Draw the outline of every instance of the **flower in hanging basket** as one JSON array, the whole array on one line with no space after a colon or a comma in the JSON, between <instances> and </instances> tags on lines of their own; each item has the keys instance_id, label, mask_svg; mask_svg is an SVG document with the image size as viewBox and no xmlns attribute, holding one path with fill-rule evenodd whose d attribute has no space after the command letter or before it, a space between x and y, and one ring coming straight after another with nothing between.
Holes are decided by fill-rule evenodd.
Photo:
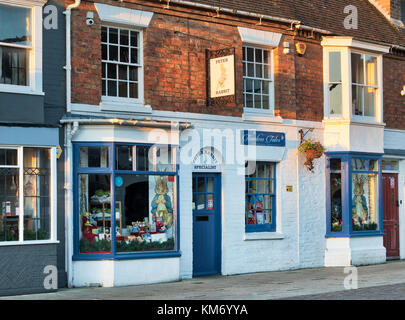
<instances>
[{"instance_id":1,"label":"flower in hanging basket","mask_svg":"<svg viewBox=\"0 0 405 320\"><path fill-rule=\"evenodd\" d=\"M313 160L321 157L325 151L325 149L320 142L311 140L312 139L308 139L303 142L302 142L298 148L298 152L305 153L306 157L306 162L303 164L306 165L311 172L314 168L313 164Z\"/></svg>"}]
</instances>

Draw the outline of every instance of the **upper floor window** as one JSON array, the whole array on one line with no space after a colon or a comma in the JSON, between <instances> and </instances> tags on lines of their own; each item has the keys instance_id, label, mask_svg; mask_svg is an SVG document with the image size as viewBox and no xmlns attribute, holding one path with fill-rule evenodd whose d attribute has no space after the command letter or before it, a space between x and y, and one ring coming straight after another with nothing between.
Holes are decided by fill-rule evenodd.
<instances>
[{"instance_id":1,"label":"upper floor window","mask_svg":"<svg viewBox=\"0 0 405 320\"><path fill-rule=\"evenodd\" d=\"M245 108L273 111L273 97L274 87L272 69L272 52L268 50L257 47L243 46L243 59L244 103Z\"/></svg>"},{"instance_id":2,"label":"upper floor window","mask_svg":"<svg viewBox=\"0 0 405 320\"><path fill-rule=\"evenodd\" d=\"M324 113L326 118L331 118L336 117L351 120L371 121L379 123L383 121L382 116L383 107L382 90L382 54L389 52L389 47L356 41L349 37L325 37L321 44L324 46L324 81L325 85L324 108Z\"/></svg>"},{"instance_id":3,"label":"upper floor window","mask_svg":"<svg viewBox=\"0 0 405 320\"><path fill-rule=\"evenodd\" d=\"M142 60L141 43L141 32L129 29L103 26L101 34L102 54L102 96L122 98L140 99L140 88Z\"/></svg>"},{"instance_id":4,"label":"upper floor window","mask_svg":"<svg viewBox=\"0 0 405 320\"><path fill-rule=\"evenodd\" d=\"M4 84L25 86L29 85L28 69L29 67L29 51L31 48L31 9L27 8L0 4L0 84Z\"/></svg>"}]
</instances>

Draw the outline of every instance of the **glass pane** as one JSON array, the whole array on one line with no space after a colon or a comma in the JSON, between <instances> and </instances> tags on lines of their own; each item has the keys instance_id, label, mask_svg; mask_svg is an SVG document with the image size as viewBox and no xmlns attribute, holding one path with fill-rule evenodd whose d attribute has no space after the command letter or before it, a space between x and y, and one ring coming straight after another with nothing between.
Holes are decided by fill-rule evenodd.
<instances>
[{"instance_id":1,"label":"glass pane","mask_svg":"<svg viewBox=\"0 0 405 320\"><path fill-rule=\"evenodd\" d=\"M262 54L263 50L261 49L257 49L256 47L255 52L255 58L256 63L262 63L263 61Z\"/></svg>"},{"instance_id":2,"label":"glass pane","mask_svg":"<svg viewBox=\"0 0 405 320\"><path fill-rule=\"evenodd\" d=\"M206 198L207 198L207 202L206 206L207 210L213 210L215 209L214 204L214 194L210 193L207 193Z\"/></svg>"},{"instance_id":3,"label":"glass pane","mask_svg":"<svg viewBox=\"0 0 405 320\"><path fill-rule=\"evenodd\" d=\"M245 107L250 108L254 107L253 106L253 95L251 94L245 94L246 100L246 102Z\"/></svg>"},{"instance_id":4,"label":"glass pane","mask_svg":"<svg viewBox=\"0 0 405 320\"><path fill-rule=\"evenodd\" d=\"M374 117L375 115L375 110L376 94L376 90L377 89L368 87L364 88L364 115L367 116Z\"/></svg>"},{"instance_id":5,"label":"glass pane","mask_svg":"<svg viewBox=\"0 0 405 320\"><path fill-rule=\"evenodd\" d=\"M353 85L352 88L352 111L353 115L363 115L363 98L364 88L360 86Z\"/></svg>"},{"instance_id":6,"label":"glass pane","mask_svg":"<svg viewBox=\"0 0 405 320\"><path fill-rule=\"evenodd\" d=\"M0 83L6 84L19 85L28 85L28 50L26 49L0 46Z\"/></svg>"},{"instance_id":7,"label":"glass pane","mask_svg":"<svg viewBox=\"0 0 405 320\"><path fill-rule=\"evenodd\" d=\"M103 42L107 42L107 29L106 27L102 27L101 30L101 41Z\"/></svg>"},{"instance_id":8,"label":"glass pane","mask_svg":"<svg viewBox=\"0 0 405 320\"><path fill-rule=\"evenodd\" d=\"M80 229L79 233L80 243L80 253L111 253L111 225L112 227L111 217L110 174L81 174L79 177L79 211L80 215L79 220Z\"/></svg>"},{"instance_id":9,"label":"glass pane","mask_svg":"<svg viewBox=\"0 0 405 320\"><path fill-rule=\"evenodd\" d=\"M165 145L167 146L158 146L156 149L156 157L157 171L161 172L166 171L170 172L172 171L176 171L176 148L174 147L169 146Z\"/></svg>"},{"instance_id":10,"label":"glass pane","mask_svg":"<svg viewBox=\"0 0 405 320\"><path fill-rule=\"evenodd\" d=\"M0 165L17 165L17 150L15 149L0 149Z\"/></svg>"},{"instance_id":11,"label":"glass pane","mask_svg":"<svg viewBox=\"0 0 405 320\"><path fill-rule=\"evenodd\" d=\"M134 98L137 99L138 97L138 84L136 83L129 83L130 89L129 87L130 93L130 98Z\"/></svg>"},{"instance_id":12,"label":"glass pane","mask_svg":"<svg viewBox=\"0 0 405 320\"><path fill-rule=\"evenodd\" d=\"M352 205L352 224L353 231L363 231L378 230L378 183L377 174L373 173L364 173L360 174L352 174L352 188L353 192Z\"/></svg>"},{"instance_id":13,"label":"glass pane","mask_svg":"<svg viewBox=\"0 0 405 320\"><path fill-rule=\"evenodd\" d=\"M256 77L258 78L262 78L263 76L263 65L261 64L256 64Z\"/></svg>"},{"instance_id":14,"label":"glass pane","mask_svg":"<svg viewBox=\"0 0 405 320\"><path fill-rule=\"evenodd\" d=\"M245 91L251 93L253 92L253 81L255 80L251 80L247 79L243 82L245 82Z\"/></svg>"},{"instance_id":15,"label":"glass pane","mask_svg":"<svg viewBox=\"0 0 405 320\"><path fill-rule=\"evenodd\" d=\"M116 149L116 156L115 154L116 160L116 169L119 170L134 170L133 163L133 157L134 147L130 146L117 146Z\"/></svg>"},{"instance_id":16,"label":"glass pane","mask_svg":"<svg viewBox=\"0 0 405 320\"><path fill-rule=\"evenodd\" d=\"M267 109L267 111L270 107L270 103L269 96L267 95L263 95L262 98L262 107L263 109Z\"/></svg>"},{"instance_id":17,"label":"glass pane","mask_svg":"<svg viewBox=\"0 0 405 320\"><path fill-rule=\"evenodd\" d=\"M24 148L24 233L24 240L42 240L50 238L50 182L50 149L34 148Z\"/></svg>"},{"instance_id":18,"label":"glass pane","mask_svg":"<svg viewBox=\"0 0 405 320\"><path fill-rule=\"evenodd\" d=\"M118 44L118 29L114 28L109 28L109 43Z\"/></svg>"},{"instance_id":19,"label":"glass pane","mask_svg":"<svg viewBox=\"0 0 405 320\"><path fill-rule=\"evenodd\" d=\"M108 80L108 96L117 96L117 81Z\"/></svg>"},{"instance_id":20,"label":"glass pane","mask_svg":"<svg viewBox=\"0 0 405 320\"><path fill-rule=\"evenodd\" d=\"M128 30L124 30L120 29L120 44L123 45L128 45L129 43L129 32Z\"/></svg>"},{"instance_id":21,"label":"glass pane","mask_svg":"<svg viewBox=\"0 0 405 320\"><path fill-rule=\"evenodd\" d=\"M259 80L254 80L254 92L260 94L262 93L261 85L261 81Z\"/></svg>"},{"instance_id":22,"label":"glass pane","mask_svg":"<svg viewBox=\"0 0 405 320\"><path fill-rule=\"evenodd\" d=\"M131 39L130 40L130 45L134 47L138 47L138 32L134 31L131 31L130 34Z\"/></svg>"},{"instance_id":23,"label":"glass pane","mask_svg":"<svg viewBox=\"0 0 405 320\"><path fill-rule=\"evenodd\" d=\"M19 241L19 225L18 221L19 217L19 198L18 194L19 182L19 169L15 168L0 168L0 211L1 209L0 218L0 242L5 241Z\"/></svg>"},{"instance_id":24,"label":"glass pane","mask_svg":"<svg viewBox=\"0 0 405 320\"><path fill-rule=\"evenodd\" d=\"M341 173L332 173L330 176L330 189L331 195L330 193L331 203L331 232L342 232L342 184ZM337 158L332 160L338 160Z\"/></svg>"},{"instance_id":25,"label":"glass pane","mask_svg":"<svg viewBox=\"0 0 405 320\"><path fill-rule=\"evenodd\" d=\"M354 83L361 84L365 84L364 79L364 55L355 53L352 53L351 56L352 79L353 84Z\"/></svg>"},{"instance_id":26,"label":"glass pane","mask_svg":"<svg viewBox=\"0 0 405 320\"><path fill-rule=\"evenodd\" d=\"M206 192L205 189L205 178L203 177L198 177L197 180L197 192Z\"/></svg>"},{"instance_id":27,"label":"glass pane","mask_svg":"<svg viewBox=\"0 0 405 320\"><path fill-rule=\"evenodd\" d=\"M132 81L138 81L138 67L135 67L129 66L129 80Z\"/></svg>"},{"instance_id":28,"label":"glass pane","mask_svg":"<svg viewBox=\"0 0 405 320\"><path fill-rule=\"evenodd\" d=\"M330 170L336 171L341 170L341 159L330 159Z\"/></svg>"},{"instance_id":29,"label":"glass pane","mask_svg":"<svg viewBox=\"0 0 405 320\"><path fill-rule=\"evenodd\" d=\"M128 84L127 82L119 81L119 97L122 97L127 98L128 96Z\"/></svg>"},{"instance_id":30,"label":"glass pane","mask_svg":"<svg viewBox=\"0 0 405 320\"><path fill-rule=\"evenodd\" d=\"M136 146L136 165L137 171L154 171L153 164L154 163L153 158L153 148L149 146Z\"/></svg>"},{"instance_id":31,"label":"glass pane","mask_svg":"<svg viewBox=\"0 0 405 320\"><path fill-rule=\"evenodd\" d=\"M103 44L102 45L102 60L106 60L108 59L107 54L107 45Z\"/></svg>"},{"instance_id":32,"label":"glass pane","mask_svg":"<svg viewBox=\"0 0 405 320\"><path fill-rule=\"evenodd\" d=\"M137 63L139 63L138 60L138 49L132 48L131 49L131 63L139 64Z\"/></svg>"},{"instance_id":33,"label":"glass pane","mask_svg":"<svg viewBox=\"0 0 405 320\"><path fill-rule=\"evenodd\" d=\"M107 65L107 77L111 79L116 79L117 77L117 65L109 63Z\"/></svg>"},{"instance_id":34,"label":"glass pane","mask_svg":"<svg viewBox=\"0 0 405 320\"><path fill-rule=\"evenodd\" d=\"M352 159L352 170L355 171L378 171L378 162L377 160L367 159L355 158L357 159Z\"/></svg>"},{"instance_id":35,"label":"glass pane","mask_svg":"<svg viewBox=\"0 0 405 320\"><path fill-rule=\"evenodd\" d=\"M105 96L106 94L106 81L104 80L102 80L102 95Z\"/></svg>"},{"instance_id":36,"label":"glass pane","mask_svg":"<svg viewBox=\"0 0 405 320\"><path fill-rule=\"evenodd\" d=\"M269 64L270 63L269 59L270 55L270 52L265 50L263 52L263 56L264 60L263 60L265 64Z\"/></svg>"},{"instance_id":37,"label":"glass pane","mask_svg":"<svg viewBox=\"0 0 405 320\"><path fill-rule=\"evenodd\" d=\"M116 46L110 45L109 48L109 60L112 61L118 61L118 46Z\"/></svg>"},{"instance_id":38,"label":"glass pane","mask_svg":"<svg viewBox=\"0 0 405 320\"><path fill-rule=\"evenodd\" d=\"M254 94L254 107L260 109L262 108L261 96L260 94L256 94L255 96Z\"/></svg>"},{"instance_id":39,"label":"glass pane","mask_svg":"<svg viewBox=\"0 0 405 320\"><path fill-rule=\"evenodd\" d=\"M205 194L197 194L197 208L195 209L200 210L205 210L206 206L205 208Z\"/></svg>"},{"instance_id":40,"label":"glass pane","mask_svg":"<svg viewBox=\"0 0 405 320\"><path fill-rule=\"evenodd\" d=\"M176 224L176 185L174 176L125 175L124 174L122 186L115 186L116 210L116 246L117 252L126 252L164 250L173 250Z\"/></svg>"},{"instance_id":41,"label":"glass pane","mask_svg":"<svg viewBox=\"0 0 405 320\"><path fill-rule=\"evenodd\" d=\"M102 147L97 146L93 147L80 147L80 166L83 167L106 168L108 167L108 158L109 156L108 147Z\"/></svg>"},{"instance_id":42,"label":"glass pane","mask_svg":"<svg viewBox=\"0 0 405 320\"><path fill-rule=\"evenodd\" d=\"M252 48L247 48L247 61L254 62L254 49Z\"/></svg>"},{"instance_id":43,"label":"glass pane","mask_svg":"<svg viewBox=\"0 0 405 320\"><path fill-rule=\"evenodd\" d=\"M0 19L1 23L0 34L0 42L4 42L13 44L24 45L30 45L31 41L31 9L16 6L12 6L0 4Z\"/></svg>"},{"instance_id":44,"label":"glass pane","mask_svg":"<svg viewBox=\"0 0 405 320\"><path fill-rule=\"evenodd\" d=\"M127 80L128 78L128 67L124 65L120 65L118 66L119 68L119 79L122 80Z\"/></svg>"},{"instance_id":45,"label":"glass pane","mask_svg":"<svg viewBox=\"0 0 405 320\"><path fill-rule=\"evenodd\" d=\"M270 65L264 65L264 78L267 79L271 79L271 72Z\"/></svg>"},{"instance_id":46,"label":"glass pane","mask_svg":"<svg viewBox=\"0 0 405 320\"><path fill-rule=\"evenodd\" d=\"M395 160L384 160L383 158L382 163L382 170L393 171L398 171L399 169L399 161Z\"/></svg>"},{"instance_id":47,"label":"glass pane","mask_svg":"<svg viewBox=\"0 0 405 320\"><path fill-rule=\"evenodd\" d=\"M329 90L330 94L329 96L330 102L329 100L330 106L330 114L341 114L342 112L342 85L340 84L329 84Z\"/></svg>"},{"instance_id":48,"label":"glass pane","mask_svg":"<svg viewBox=\"0 0 405 320\"><path fill-rule=\"evenodd\" d=\"M214 192L214 178L212 177L207 177L207 192L212 193Z\"/></svg>"},{"instance_id":49,"label":"glass pane","mask_svg":"<svg viewBox=\"0 0 405 320\"><path fill-rule=\"evenodd\" d=\"M367 85L377 85L377 58L375 57L367 56L366 54L365 58L366 70L367 81Z\"/></svg>"},{"instance_id":50,"label":"glass pane","mask_svg":"<svg viewBox=\"0 0 405 320\"><path fill-rule=\"evenodd\" d=\"M120 61L123 62L129 62L129 49L126 47L120 47Z\"/></svg>"},{"instance_id":51,"label":"glass pane","mask_svg":"<svg viewBox=\"0 0 405 320\"><path fill-rule=\"evenodd\" d=\"M341 53L339 52L330 52L329 55L329 82L342 82L341 71Z\"/></svg>"},{"instance_id":52,"label":"glass pane","mask_svg":"<svg viewBox=\"0 0 405 320\"><path fill-rule=\"evenodd\" d=\"M252 63L248 63L247 66L247 76L250 77L254 77L255 75L254 68L254 64Z\"/></svg>"}]
</instances>

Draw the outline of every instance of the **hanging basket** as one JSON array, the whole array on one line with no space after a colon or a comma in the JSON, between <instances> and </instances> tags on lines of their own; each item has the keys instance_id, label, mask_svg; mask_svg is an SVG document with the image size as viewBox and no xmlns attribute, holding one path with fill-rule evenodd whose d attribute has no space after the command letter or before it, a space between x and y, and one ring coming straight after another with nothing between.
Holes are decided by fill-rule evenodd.
<instances>
[{"instance_id":1,"label":"hanging basket","mask_svg":"<svg viewBox=\"0 0 405 320\"><path fill-rule=\"evenodd\" d=\"M306 165L309 171L313 172L314 167L313 162L316 159L321 157L325 151L325 149L320 142L316 141L316 142L309 139L301 143L298 149L300 152L305 154L306 158L304 165Z\"/></svg>"}]
</instances>

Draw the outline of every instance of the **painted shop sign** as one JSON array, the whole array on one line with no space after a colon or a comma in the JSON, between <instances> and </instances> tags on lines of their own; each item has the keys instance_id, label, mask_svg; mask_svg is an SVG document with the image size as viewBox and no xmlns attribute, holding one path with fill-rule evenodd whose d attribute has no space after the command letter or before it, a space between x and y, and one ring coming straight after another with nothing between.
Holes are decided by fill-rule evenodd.
<instances>
[{"instance_id":1,"label":"painted shop sign","mask_svg":"<svg viewBox=\"0 0 405 320\"><path fill-rule=\"evenodd\" d=\"M250 130L245 130L241 132L242 144L247 145L266 146L285 147L286 144L285 133L275 132L256 131Z\"/></svg>"},{"instance_id":2,"label":"painted shop sign","mask_svg":"<svg viewBox=\"0 0 405 320\"><path fill-rule=\"evenodd\" d=\"M217 104L233 102L235 97L235 51L233 47L228 49L224 49L213 51L207 51L208 61L208 74L209 72L208 95L209 99L208 104Z\"/></svg>"},{"instance_id":3,"label":"painted shop sign","mask_svg":"<svg viewBox=\"0 0 405 320\"><path fill-rule=\"evenodd\" d=\"M217 158L213 150L207 149L201 149L199 153L195 156L192 162L193 166L193 171L198 171L207 172L205 171L213 172L220 171L220 163Z\"/></svg>"}]
</instances>

